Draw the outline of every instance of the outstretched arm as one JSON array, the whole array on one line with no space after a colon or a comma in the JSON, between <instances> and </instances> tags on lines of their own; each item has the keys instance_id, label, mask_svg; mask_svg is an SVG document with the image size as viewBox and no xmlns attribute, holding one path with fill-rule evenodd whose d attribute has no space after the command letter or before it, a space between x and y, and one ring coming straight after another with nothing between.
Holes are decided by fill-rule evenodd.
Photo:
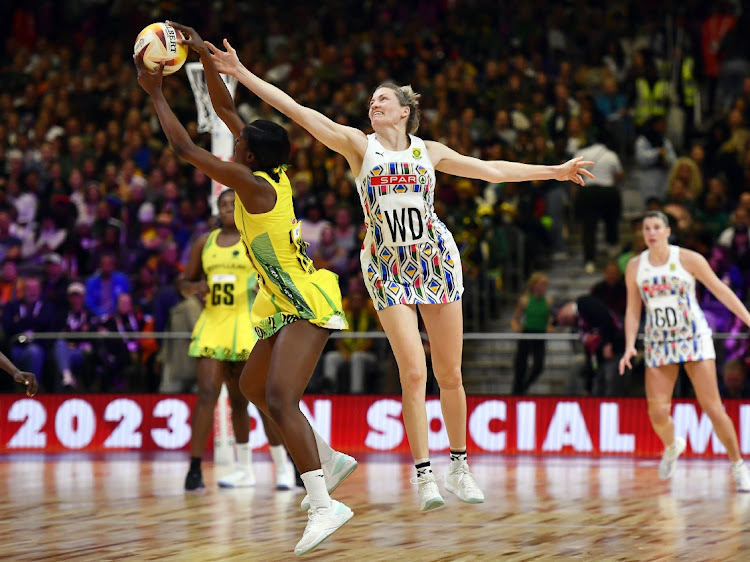
<instances>
[{"instance_id":1,"label":"outstretched arm","mask_svg":"<svg viewBox=\"0 0 750 562\"><path fill-rule=\"evenodd\" d=\"M680 249L680 260L688 271L692 274L723 304L735 315L747 325L750 326L750 313L742 302L737 296L732 289L720 280L710 266L705 258L696 252L684 249Z\"/></svg>"},{"instance_id":2,"label":"outstretched arm","mask_svg":"<svg viewBox=\"0 0 750 562\"><path fill-rule=\"evenodd\" d=\"M563 164L552 166L523 164L519 162L499 161L487 161L461 154L441 143L433 141L426 141L425 143L436 170L453 175L482 180L494 183L546 180L571 181L584 186L584 176L594 179L594 175L584 167L595 165L590 161L583 161L580 157L572 159Z\"/></svg>"},{"instance_id":3,"label":"outstretched arm","mask_svg":"<svg viewBox=\"0 0 750 562\"><path fill-rule=\"evenodd\" d=\"M290 96L275 86L265 81L251 72L239 61L235 49L224 39L225 52L209 42L205 42L212 54L215 65L219 72L234 76L245 86L257 96L304 128L317 139L330 149L343 155L354 169L359 169L367 146L366 135L357 129L338 124L319 112L298 103Z\"/></svg>"},{"instance_id":4,"label":"outstretched arm","mask_svg":"<svg viewBox=\"0 0 750 562\"><path fill-rule=\"evenodd\" d=\"M199 54L204 70L207 85L212 104L217 115L227 126L235 137L239 136L245 125L237 110L229 90L217 70L212 57L205 43L194 29L175 22L166 21L166 23L181 31L184 39L178 38L178 42L191 48Z\"/></svg>"},{"instance_id":5,"label":"outstretched arm","mask_svg":"<svg viewBox=\"0 0 750 562\"><path fill-rule=\"evenodd\" d=\"M26 395L30 397L36 394L38 387L38 383L34 374L29 372L20 371L10 360L7 356L0 352L0 369L1 369L7 372L18 382L26 385Z\"/></svg>"},{"instance_id":6,"label":"outstretched arm","mask_svg":"<svg viewBox=\"0 0 750 562\"><path fill-rule=\"evenodd\" d=\"M154 73L148 72L143 63L143 53L134 56L135 63L138 73L138 82L151 97L165 135L176 154L191 163L213 179L237 191L240 195L256 182L249 168L241 164L233 162L224 162L209 152L195 145L189 135L167 103L162 91L162 66ZM245 193L246 198L251 194Z\"/></svg>"}]
</instances>

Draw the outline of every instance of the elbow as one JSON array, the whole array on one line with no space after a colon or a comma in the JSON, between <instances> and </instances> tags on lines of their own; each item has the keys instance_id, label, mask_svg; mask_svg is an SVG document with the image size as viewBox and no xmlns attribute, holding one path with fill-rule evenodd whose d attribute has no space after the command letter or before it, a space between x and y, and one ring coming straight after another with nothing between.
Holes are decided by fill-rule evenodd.
<instances>
[{"instance_id":1,"label":"elbow","mask_svg":"<svg viewBox=\"0 0 750 562\"><path fill-rule=\"evenodd\" d=\"M192 147L192 143L188 142L180 141L182 142L172 142L172 148L177 156L183 159L188 159L187 157Z\"/></svg>"}]
</instances>

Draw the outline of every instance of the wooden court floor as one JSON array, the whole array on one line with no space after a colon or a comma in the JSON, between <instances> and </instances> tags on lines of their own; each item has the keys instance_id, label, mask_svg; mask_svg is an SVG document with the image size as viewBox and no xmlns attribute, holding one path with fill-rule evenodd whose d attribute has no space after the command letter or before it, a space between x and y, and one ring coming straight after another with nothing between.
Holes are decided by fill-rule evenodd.
<instances>
[{"instance_id":1,"label":"wooden court floor","mask_svg":"<svg viewBox=\"0 0 750 562\"><path fill-rule=\"evenodd\" d=\"M415 487L408 482L413 470L408 458L394 455L362 459L358 469L333 495L353 508L356 517L303 559L347 561L600 560L750 560L750 494L736 494L726 460L684 460L671 483L657 480L655 460L472 456L472 468L488 499L483 505L467 505L445 492L445 508L424 514L417 511ZM47 560L104 561L110 560L251 561L294 560L293 549L305 526L307 514L298 508L303 492L271 490L272 466L266 454L256 454L256 488L224 491L215 487L216 476L224 469L204 462L204 476L208 489L202 496L182 491L187 462L185 453L149 458L124 454L105 456L0 456L0 560ZM433 460L437 473L444 473L448 463L439 457Z\"/></svg>"}]
</instances>

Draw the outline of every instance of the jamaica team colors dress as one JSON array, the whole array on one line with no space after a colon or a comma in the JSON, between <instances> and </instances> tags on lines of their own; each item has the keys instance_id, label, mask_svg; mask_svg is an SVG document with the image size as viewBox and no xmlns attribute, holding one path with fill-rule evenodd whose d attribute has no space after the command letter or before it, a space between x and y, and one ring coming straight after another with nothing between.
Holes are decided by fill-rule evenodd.
<instances>
[{"instance_id":1,"label":"jamaica team colors dress","mask_svg":"<svg viewBox=\"0 0 750 562\"><path fill-rule=\"evenodd\" d=\"M645 337L644 341L646 365L652 367L695 361L715 359L715 351L712 336L712 332L696 299L695 290L695 278L681 264L679 246L670 245L669 258L665 264L656 267L649 263L649 250L644 251L640 257L636 280L646 311Z\"/></svg>"},{"instance_id":2,"label":"jamaica team colors dress","mask_svg":"<svg viewBox=\"0 0 750 562\"><path fill-rule=\"evenodd\" d=\"M460 299L464 288L459 252L452 234L436 214L434 208L435 171L422 139L410 135L411 146L403 151L389 151L384 148L373 133L368 136L368 144L360 173L356 181L367 229L360 256L365 285L377 310L397 304L428 304L453 302Z\"/></svg>"},{"instance_id":3,"label":"jamaica team colors dress","mask_svg":"<svg viewBox=\"0 0 750 562\"><path fill-rule=\"evenodd\" d=\"M245 254L245 249L241 240L229 247L221 247L216 243L220 230L216 229L209 234L201 256L203 270L206 275L209 291L206 297L205 305L193 330L189 352L190 357L202 357L216 359L222 361L244 361L248 358L256 340L255 333L250 322L250 312L255 296L255 290L258 284L256 274Z\"/></svg>"},{"instance_id":4,"label":"jamaica team colors dress","mask_svg":"<svg viewBox=\"0 0 750 562\"><path fill-rule=\"evenodd\" d=\"M269 213L249 214L238 197L235 203L235 222L240 232L252 265L258 273L260 287L251 311L251 322L259 339L268 338L289 323L302 319L322 327L332 329L346 329L347 325L337 275L325 269L316 269L306 254L307 243L301 239L301 226L295 216L292 201L292 191L288 177L282 171L278 183L264 172L255 172L256 176L262 177L270 183L276 191L277 199L274 207Z\"/></svg>"}]
</instances>

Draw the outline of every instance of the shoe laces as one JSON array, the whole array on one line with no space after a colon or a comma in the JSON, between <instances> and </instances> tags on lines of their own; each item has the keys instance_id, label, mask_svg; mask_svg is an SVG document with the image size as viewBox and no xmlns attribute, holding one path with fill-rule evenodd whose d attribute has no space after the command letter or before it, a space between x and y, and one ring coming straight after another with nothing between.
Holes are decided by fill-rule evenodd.
<instances>
[{"instance_id":1,"label":"shoe laces","mask_svg":"<svg viewBox=\"0 0 750 562\"><path fill-rule=\"evenodd\" d=\"M437 483L438 480L442 480L444 478L442 475L438 476L433 473L428 474L423 476L419 476L410 478L410 482L413 484L418 484Z\"/></svg>"},{"instance_id":2,"label":"shoe laces","mask_svg":"<svg viewBox=\"0 0 750 562\"><path fill-rule=\"evenodd\" d=\"M473 490L479 490L478 486L475 479L473 475L469 470L468 465L463 464L457 468L449 474L458 476L458 480L461 482L464 487Z\"/></svg>"}]
</instances>

